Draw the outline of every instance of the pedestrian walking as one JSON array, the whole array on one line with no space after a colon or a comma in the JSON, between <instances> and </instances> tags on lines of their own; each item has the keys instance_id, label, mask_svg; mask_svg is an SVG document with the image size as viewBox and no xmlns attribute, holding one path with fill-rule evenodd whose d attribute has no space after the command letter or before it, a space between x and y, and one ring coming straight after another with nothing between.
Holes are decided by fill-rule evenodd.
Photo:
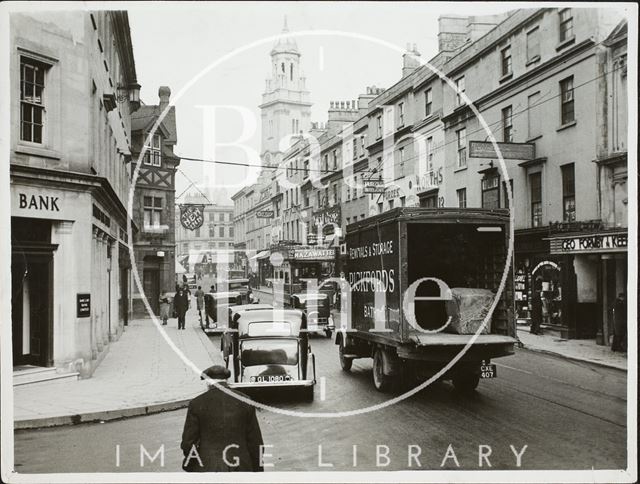
<instances>
[{"instance_id":1,"label":"pedestrian walking","mask_svg":"<svg viewBox=\"0 0 640 484\"><path fill-rule=\"evenodd\" d=\"M201 378L207 382L207 391L192 400L189 405L182 435L181 447L184 457L182 469L189 472L263 472L262 454L263 439L254 407L228 394L219 387L228 387L226 381L230 375L229 370L219 365L214 365L203 372Z\"/></svg>"},{"instance_id":2,"label":"pedestrian walking","mask_svg":"<svg viewBox=\"0 0 640 484\"><path fill-rule=\"evenodd\" d=\"M198 288L195 293L197 309L199 317L199 321L202 326L202 312L204 309L204 296L205 294L201 286L198 286Z\"/></svg>"},{"instance_id":3,"label":"pedestrian walking","mask_svg":"<svg viewBox=\"0 0 640 484\"><path fill-rule=\"evenodd\" d=\"M185 323L186 313L189 306L189 302L188 297L185 291L181 288L176 294L174 298L174 309L177 314L178 320L178 329L185 329Z\"/></svg>"},{"instance_id":4,"label":"pedestrian walking","mask_svg":"<svg viewBox=\"0 0 640 484\"><path fill-rule=\"evenodd\" d=\"M612 344L612 351L627 352L627 305L626 296L622 291L616 299L614 305L614 334Z\"/></svg>"},{"instance_id":5,"label":"pedestrian walking","mask_svg":"<svg viewBox=\"0 0 640 484\"><path fill-rule=\"evenodd\" d=\"M160 317L163 321L162 325L167 325L168 320L170 315L170 307L171 307L169 294L165 293L160 297Z\"/></svg>"}]
</instances>

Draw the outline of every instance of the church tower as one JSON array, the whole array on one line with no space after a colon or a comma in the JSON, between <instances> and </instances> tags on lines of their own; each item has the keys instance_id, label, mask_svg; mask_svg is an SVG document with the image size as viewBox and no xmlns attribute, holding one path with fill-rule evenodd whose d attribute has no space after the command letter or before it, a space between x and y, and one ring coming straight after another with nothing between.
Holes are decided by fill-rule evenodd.
<instances>
[{"instance_id":1,"label":"church tower","mask_svg":"<svg viewBox=\"0 0 640 484\"><path fill-rule=\"evenodd\" d=\"M262 124L261 157L264 163L270 165L278 164L282 159L283 154L279 146L281 139L288 135L309 131L312 104L309 100L309 93L306 89L305 78L300 66L301 55L294 39L289 36L285 36L276 42L270 54L271 58L271 78L266 80L266 89L262 96L261 112ZM282 33L289 33L286 17Z\"/></svg>"}]
</instances>

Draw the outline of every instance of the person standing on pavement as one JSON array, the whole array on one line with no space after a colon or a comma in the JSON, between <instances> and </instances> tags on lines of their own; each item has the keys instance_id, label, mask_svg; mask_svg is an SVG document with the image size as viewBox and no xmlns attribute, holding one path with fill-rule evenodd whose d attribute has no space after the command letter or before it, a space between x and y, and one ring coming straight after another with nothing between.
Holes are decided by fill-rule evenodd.
<instances>
[{"instance_id":1,"label":"person standing on pavement","mask_svg":"<svg viewBox=\"0 0 640 484\"><path fill-rule=\"evenodd\" d=\"M621 292L616 299L614 305L614 335L612 345L612 351L627 352L627 303L625 294Z\"/></svg>"},{"instance_id":2,"label":"person standing on pavement","mask_svg":"<svg viewBox=\"0 0 640 484\"><path fill-rule=\"evenodd\" d=\"M170 307L171 307L169 294L165 293L160 297L160 317L163 321L162 325L167 325L170 313Z\"/></svg>"},{"instance_id":3,"label":"person standing on pavement","mask_svg":"<svg viewBox=\"0 0 640 484\"><path fill-rule=\"evenodd\" d=\"M195 293L197 309L199 317L199 321L201 325L202 323L202 311L204 308L204 296L205 294L201 286L198 286L198 288Z\"/></svg>"},{"instance_id":4,"label":"person standing on pavement","mask_svg":"<svg viewBox=\"0 0 640 484\"><path fill-rule=\"evenodd\" d=\"M185 323L186 313L188 309L189 303L188 297L185 291L181 288L176 294L174 298L174 309L177 314L178 318L178 329L185 329Z\"/></svg>"},{"instance_id":5,"label":"person standing on pavement","mask_svg":"<svg viewBox=\"0 0 640 484\"><path fill-rule=\"evenodd\" d=\"M228 387L226 381L230 375L229 370L219 365L215 365L202 372L201 379L206 380L208 390L191 401L188 408L182 435L181 447L184 457L182 469L188 472L263 472L261 451L264 443L254 407L228 394L218 387Z\"/></svg>"}]
</instances>

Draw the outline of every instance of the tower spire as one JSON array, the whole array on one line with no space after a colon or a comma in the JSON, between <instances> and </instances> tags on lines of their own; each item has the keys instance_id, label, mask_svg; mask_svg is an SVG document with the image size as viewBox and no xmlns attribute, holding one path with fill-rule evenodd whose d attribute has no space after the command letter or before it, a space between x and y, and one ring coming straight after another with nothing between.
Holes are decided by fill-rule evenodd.
<instances>
[{"instance_id":1,"label":"tower spire","mask_svg":"<svg viewBox=\"0 0 640 484\"><path fill-rule=\"evenodd\" d=\"M287 20L287 16L285 13L284 18L284 23L282 32L284 33L289 32Z\"/></svg>"}]
</instances>

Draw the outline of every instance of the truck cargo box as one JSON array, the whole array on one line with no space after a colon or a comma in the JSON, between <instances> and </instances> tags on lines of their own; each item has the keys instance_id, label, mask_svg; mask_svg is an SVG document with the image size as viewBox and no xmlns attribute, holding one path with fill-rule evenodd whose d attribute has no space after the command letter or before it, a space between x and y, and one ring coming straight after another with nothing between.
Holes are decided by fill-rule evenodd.
<instances>
[{"instance_id":1,"label":"truck cargo box","mask_svg":"<svg viewBox=\"0 0 640 484\"><path fill-rule=\"evenodd\" d=\"M421 278L432 277L444 281L449 288L460 288L459 293L476 291L479 299L489 291L496 295L505 269L509 231L509 216L507 210L398 208L348 226L346 235L347 263L346 277L351 286L352 327L359 337L392 345L429 346L429 338L438 344L457 344L463 347L469 339L468 335L451 333L459 332L460 321L440 331L457 301L420 300L421 297L438 297L441 291L435 281L422 282L417 288L414 312L418 326L433 333L420 332L409 324L403 306L403 297L410 285ZM504 290L491 316L485 332L490 334L479 334L477 344L491 335L503 335L502 343L514 343L515 332L512 268L509 268ZM384 306L376 305L376 296L381 297L382 292L386 300ZM464 317L469 316L468 308L464 308ZM493 339L486 344L496 344Z\"/></svg>"}]
</instances>

